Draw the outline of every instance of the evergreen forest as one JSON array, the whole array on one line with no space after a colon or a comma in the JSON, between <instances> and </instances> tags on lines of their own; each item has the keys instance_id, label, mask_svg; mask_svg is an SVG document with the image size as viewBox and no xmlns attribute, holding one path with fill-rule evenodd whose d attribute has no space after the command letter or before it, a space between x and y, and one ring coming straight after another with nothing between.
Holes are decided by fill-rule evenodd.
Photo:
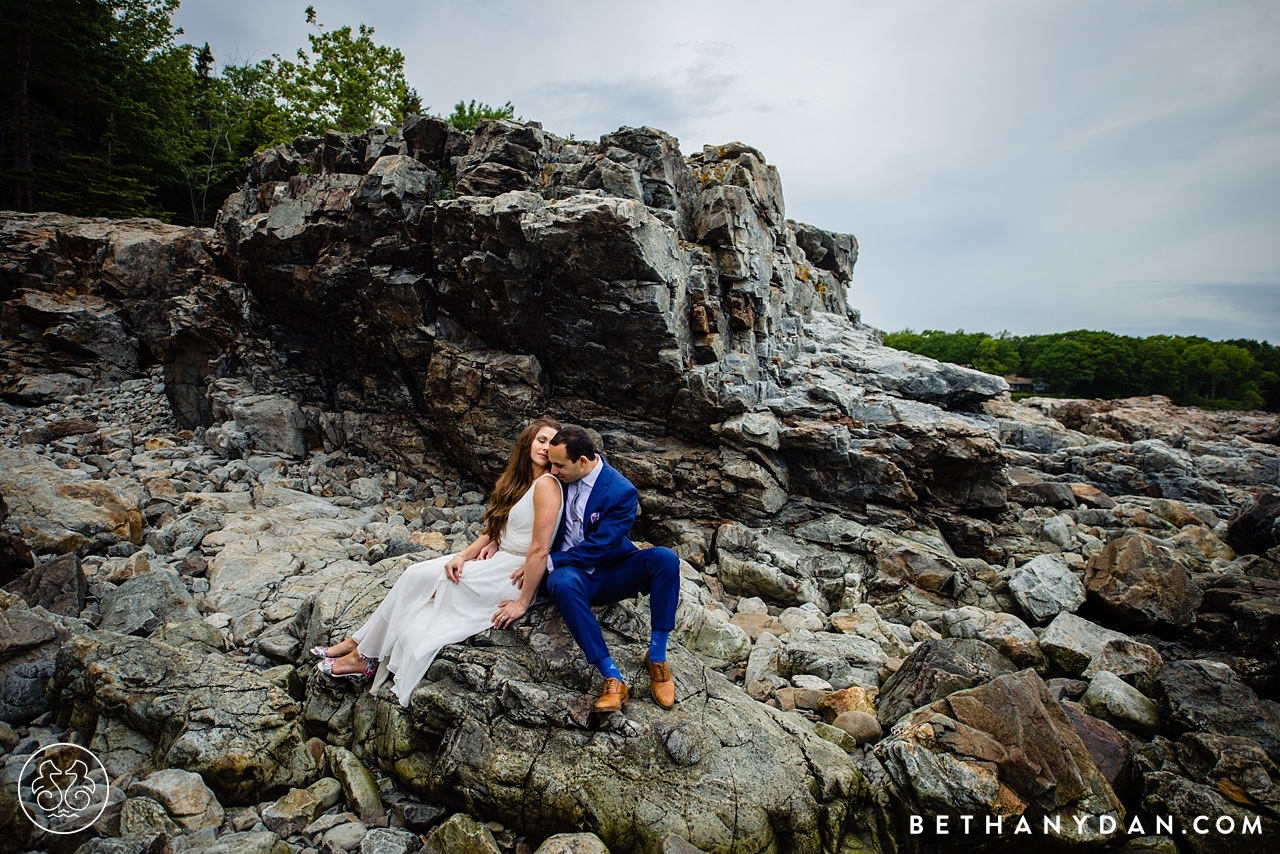
<instances>
[{"instance_id":1,"label":"evergreen forest","mask_svg":"<svg viewBox=\"0 0 1280 854\"><path fill-rule=\"evenodd\" d=\"M1263 409L1280 412L1280 349L1267 342L1244 339L1213 341L1201 337L1161 335L1134 337L1099 331L1078 330L1062 333L1023 336L927 330L918 333L908 329L884 335L885 345L999 375L1018 375L1043 385L1046 392L1069 397L1110 398L1157 394L1168 396L1177 403L1213 409Z\"/></svg>"}]
</instances>

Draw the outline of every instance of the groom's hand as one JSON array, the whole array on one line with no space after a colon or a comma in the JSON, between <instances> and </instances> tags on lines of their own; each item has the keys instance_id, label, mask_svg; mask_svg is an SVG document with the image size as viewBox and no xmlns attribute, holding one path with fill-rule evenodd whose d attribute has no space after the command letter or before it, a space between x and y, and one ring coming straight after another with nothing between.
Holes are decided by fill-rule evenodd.
<instances>
[{"instance_id":1,"label":"groom's hand","mask_svg":"<svg viewBox=\"0 0 1280 854\"><path fill-rule=\"evenodd\" d=\"M498 544L490 540L481 550L477 557L477 560L487 560L493 557L499 549Z\"/></svg>"},{"instance_id":2,"label":"groom's hand","mask_svg":"<svg viewBox=\"0 0 1280 854\"><path fill-rule=\"evenodd\" d=\"M519 589L523 589L524 566L523 565L514 570L510 577L513 584Z\"/></svg>"},{"instance_id":3,"label":"groom's hand","mask_svg":"<svg viewBox=\"0 0 1280 854\"><path fill-rule=\"evenodd\" d=\"M496 628L507 628L527 613L527 607L518 601L514 600L507 600L500 604L492 620L493 624Z\"/></svg>"}]
</instances>

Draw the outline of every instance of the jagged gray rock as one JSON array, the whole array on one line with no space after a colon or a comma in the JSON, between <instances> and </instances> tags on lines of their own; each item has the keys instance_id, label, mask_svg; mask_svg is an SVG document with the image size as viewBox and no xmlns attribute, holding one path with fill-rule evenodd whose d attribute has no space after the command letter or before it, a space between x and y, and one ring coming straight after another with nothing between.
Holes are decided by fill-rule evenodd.
<instances>
[{"instance_id":1,"label":"jagged gray rock","mask_svg":"<svg viewBox=\"0 0 1280 854\"><path fill-rule=\"evenodd\" d=\"M202 656L140 638L98 631L71 638L60 650L50 690L59 698L60 719L79 730L106 763L119 741L127 742L147 769L178 768L199 774L222 801L229 803L257 802L265 794L305 785L317 776L316 762L305 748L297 703L282 690L257 677L253 669L213 656Z\"/></svg>"},{"instance_id":2,"label":"jagged gray rock","mask_svg":"<svg viewBox=\"0 0 1280 854\"><path fill-rule=\"evenodd\" d=\"M108 594L103 603L102 618L99 629L124 634L148 635L167 624L201 619L196 603L176 572L165 569L157 570L132 578Z\"/></svg>"},{"instance_id":3,"label":"jagged gray rock","mask_svg":"<svg viewBox=\"0 0 1280 854\"><path fill-rule=\"evenodd\" d=\"M1110 814L1122 825L1126 811L1102 775L1059 703L1051 697L1041 678L1030 669L1000 676L983 685L955 693L902 719L874 751L916 814L1023 815L1039 827L1042 816L1066 816L1073 812L1095 816ZM1094 824L1079 832L1063 820L1063 838L1075 843L1095 843L1108 837Z\"/></svg>"},{"instance_id":4,"label":"jagged gray rock","mask_svg":"<svg viewBox=\"0 0 1280 854\"><path fill-rule=\"evenodd\" d=\"M948 696L956 691L974 687L998 676L1016 671L1014 665L985 642L971 639L926 639L904 660L901 667L882 686L875 715L885 729L890 728L906 714Z\"/></svg>"},{"instance_id":5,"label":"jagged gray rock","mask_svg":"<svg viewBox=\"0 0 1280 854\"><path fill-rule=\"evenodd\" d=\"M1073 612L1085 602L1086 595L1084 584L1056 555L1042 555L1018 568L1009 578L1008 586L1018 604L1035 624L1041 624L1064 612Z\"/></svg>"}]
</instances>

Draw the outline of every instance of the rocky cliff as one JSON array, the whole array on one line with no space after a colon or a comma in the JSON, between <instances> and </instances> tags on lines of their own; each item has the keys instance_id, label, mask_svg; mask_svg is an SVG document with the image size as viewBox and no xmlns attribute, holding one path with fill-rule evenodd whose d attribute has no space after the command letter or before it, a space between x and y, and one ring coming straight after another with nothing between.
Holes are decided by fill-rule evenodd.
<instances>
[{"instance_id":1,"label":"rocky cliff","mask_svg":"<svg viewBox=\"0 0 1280 854\"><path fill-rule=\"evenodd\" d=\"M667 133L626 127L593 143L559 139L534 123L486 122L468 136L435 119L413 119L402 127L300 139L259 154L212 231L47 215L0 215L0 494L2 580L0 717L14 726L6 769L48 740L84 738L126 793L87 850L158 850L178 838L233 850L526 850L606 843L614 851L826 851L1017 847L1017 820L1060 822L1059 844L1091 846L1158 834L1156 815L1186 823L1210 809L1260 833L1167 839L1190 850L1263 850L1276 833L1280 747L1276 634L1280 592L1277 418L1180 410L1161 400L1009 402L1003 380L886 348L849 304L857 241L786 219L780 178L758 150L735 142L685 157ZM684 576L674 664L682 692L672 713L640 704L604 721L586 713L593 676L552 607L445 651L405 709L314 675L305 650L356 628L409 563L457 548L477 533L483 495L522 424L543 413L596 430L609 459L641 489L640 538L678 550ZM599 613L625 673L638 684L648 616L642 601ZM910 815L967 814L1005 820L1002 832L972 840L910 832ZM19 846L71 848L0 810ZM195 791L180 808L157 779Z\"/></svg>"}]
</instances>

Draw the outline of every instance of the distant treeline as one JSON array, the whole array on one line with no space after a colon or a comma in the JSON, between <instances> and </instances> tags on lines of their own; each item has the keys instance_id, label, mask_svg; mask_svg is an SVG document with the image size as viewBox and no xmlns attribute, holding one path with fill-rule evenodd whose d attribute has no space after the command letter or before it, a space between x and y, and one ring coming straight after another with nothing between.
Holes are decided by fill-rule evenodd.
<instances>
[{"instance_id":1,"label":"distant treeline","mask_svg":"<svg viewBox=\"0 0 1280 854\"><path fill-rule=\"evenodd\" d=\"M1216 409L1263 409L1280 412L1280 349L1268 343L1245 339L1212 342L1206 338L1159 335L1142 338L1083 330L1045 335L1020 336L928 330L918 333L908 329L885 335L888 346L1002 376L1019 375L1043 386L1050 393L1081 397L1112 398L1156 394L1166 395L1178 403Z\"/></svg>"},{"instance_id":2,"label":"distant treeline","mask_svg":"<svg viewBox=\"0 0 1280 854\"><path fill-rule=\"evenodd\" d=\"M0 0L0 207L22 211L47 210L87 216L154 216L179 223L209 225L221 204L243 178L247 159L258 150L302 134L318 134L330 129L355 132L427 112L405 78L401 51L375 44L371 27L323 29L312 6L306 9L307 20L315 29L307 50L299 49L294 57L217 65L212 48L180 43L172 19L178 0ZM513 116L511 104L496 108L459 102L449 120L468 131L481 119Z\"/></svg>"}]
</instances>

